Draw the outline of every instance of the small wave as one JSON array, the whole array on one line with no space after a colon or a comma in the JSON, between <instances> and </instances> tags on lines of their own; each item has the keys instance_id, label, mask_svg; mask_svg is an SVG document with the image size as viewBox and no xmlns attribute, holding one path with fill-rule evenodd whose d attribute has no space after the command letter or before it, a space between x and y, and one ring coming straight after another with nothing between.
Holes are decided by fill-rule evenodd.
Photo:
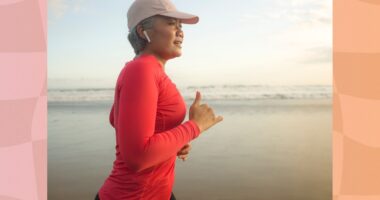
<instances>
[{"instance_id":1,"label":"small wave","mask_svg":"<svg viewBox=\"0 0 380 200\"><path fill-rule=\"evenodd\" d=\"M195 91L201 91L203 100L241 100L276 99L328 99L332 97L332 87L328 85L301 85L280 86L258 85L207 85L203 86L195 86L179 87L178 89L185 100L193 100L195 96ZM114 88L82 88L78 89L48 89L48 101L52 102L57 101L112 101L114 97Z\"/></svg>"}]
</instances>

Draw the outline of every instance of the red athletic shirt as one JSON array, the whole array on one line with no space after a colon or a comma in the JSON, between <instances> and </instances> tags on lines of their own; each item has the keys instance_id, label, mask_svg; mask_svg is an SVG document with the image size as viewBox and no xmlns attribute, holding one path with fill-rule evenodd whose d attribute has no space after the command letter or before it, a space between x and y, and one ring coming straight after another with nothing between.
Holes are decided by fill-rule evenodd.
<instances>
[{"instance_id":1,"label":"red athletic shirt","mask_svg":"<svg viewBox=\"0 0 380 200\"><path fill-rule=\"evenodd\" d=\"M187 143L199 136L200 130L196 123L192 119L182 123L186 115L187 108L184 100L176 86L165 73L162 66L154 55L144 54L126 63L119 75L115 89L114 101L109 117L111 125L115 128L116 136L116 158L113 164L113 170L99 190L99 196L101 200L169 200L171 195L174 182L175 170L175 164L177 152Z\"/></svg>"}]
</instances>

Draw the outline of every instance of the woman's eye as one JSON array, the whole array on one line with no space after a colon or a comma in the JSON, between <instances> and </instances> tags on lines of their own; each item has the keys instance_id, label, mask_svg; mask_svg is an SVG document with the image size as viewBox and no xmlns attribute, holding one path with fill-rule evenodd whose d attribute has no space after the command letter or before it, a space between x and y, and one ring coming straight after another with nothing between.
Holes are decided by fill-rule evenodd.
<instances>
[{"instance_id":1,"label":"woman's eye","mask_svg":"<svg viewBox=\"0 0 380 200\"><path fill-rule=\"evenodd\" d=\"M169 20L168 25L173 26L177 26L177 24L179 28L182 28L182 24L177 22L178 21L170 21Z\"/></svg>"}]
</instances>

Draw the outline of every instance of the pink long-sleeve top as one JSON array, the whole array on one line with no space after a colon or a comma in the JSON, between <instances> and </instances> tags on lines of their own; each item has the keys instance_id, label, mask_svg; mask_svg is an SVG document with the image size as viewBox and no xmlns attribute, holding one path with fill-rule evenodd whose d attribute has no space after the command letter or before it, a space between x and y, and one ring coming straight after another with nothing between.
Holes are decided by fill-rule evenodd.
<instances>
[{"instance_id":1,"label":"pink long-sleeve top","mask_svg":"<svg viewBox=\"0 0 380 200\"><path fill-rule=\"evenodd\" d=\"M101 200L169 200L173 188L175 172L175 164L177 152L187 143L199 136L200 130L197 124L192 119L182 123L186 115L187 108L183 98L175 85L165 73L162 66L154 55L144 54L126 63L119 75L115 89L114 102L110 114L110 123L114 127L116 134L116 158L113 164L113 170L105 181L99 191L99 196Z\"/></svg>"}]
</instances>

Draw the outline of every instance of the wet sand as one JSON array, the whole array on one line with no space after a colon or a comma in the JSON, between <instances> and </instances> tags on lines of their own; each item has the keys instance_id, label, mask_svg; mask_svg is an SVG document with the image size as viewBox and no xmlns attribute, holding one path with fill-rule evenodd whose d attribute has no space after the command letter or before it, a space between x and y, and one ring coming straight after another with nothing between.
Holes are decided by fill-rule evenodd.
<instances>
[{"instance_id":1,"label":"wet sand","mask_svg":"<svg viewBox=\"0 0 380 200\"><path fill-rule=\"evenodd\" d=\"M332 195L331 174L331 134L332 126L331 99L323 100L295 100L207 101L217 114L223 115L223 121L205 132L199 137L191 142L192 148L188 160L184 162L178 159L176 165L176 179L173 191L178 200L207 200L211 199L220 200L246 200L250 199L267 200L279 199L284 200L330 200ZM111 102L69 102L65 103L49 102L48 116L48 198L56 200L71 199L93 199L97 191L112 169L112 164L115 158L114 153L115 142L114 131L107 121ZM192 103L187 101L188 106Z\"/></svg>"}]
</instances>

